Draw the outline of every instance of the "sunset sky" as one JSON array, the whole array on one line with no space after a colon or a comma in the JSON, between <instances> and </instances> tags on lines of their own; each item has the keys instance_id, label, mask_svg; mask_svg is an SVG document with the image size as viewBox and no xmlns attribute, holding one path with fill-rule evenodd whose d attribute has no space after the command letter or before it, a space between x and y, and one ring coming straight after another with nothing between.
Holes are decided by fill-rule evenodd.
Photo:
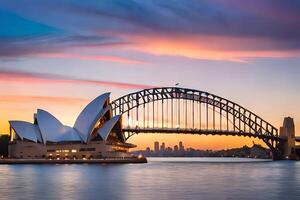
<instances>
[{"instance_id":1,"label":"sunset sky","mask_svg":"<svg viewBox=\"0 0 300 200\"><path fill-rule=\"evenodd\" d=\"M112 100L122 95L145 88L164 86L173 86L178 82L180 86L209 92L231 100L247 108L278 128L280 127L285 116L294 117L297 132L300 126L300 1L224 0L100 0L83 1L79 0L45 0L41 1L27 0L0 0L0 133L8 133L8 120L18 120L33 121L33 114L38 107L47 110L67 125L72 125L79 113L89 101L104 92L110 92ZM153 147L153 142L157 140L172 146L182 140L188 146L203 149L219 149L252 144L253 139L237 137L166 135L153 135L134 136L128 141L137 144L139 148Z\"/></svg>"}]
</instances>

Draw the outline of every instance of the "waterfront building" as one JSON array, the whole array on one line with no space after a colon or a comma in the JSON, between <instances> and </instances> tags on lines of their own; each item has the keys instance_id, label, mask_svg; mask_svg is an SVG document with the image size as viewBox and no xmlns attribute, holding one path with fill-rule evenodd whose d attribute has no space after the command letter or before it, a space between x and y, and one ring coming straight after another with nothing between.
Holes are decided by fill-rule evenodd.
<instances>
[{"instance_id":1,"label":"waterfront building","mask_svg":"<svg viewBox=\"0 0 300 200\"><path fill-rule=\"evenodd\" d=\"M122 131L121 115L113 116L109 102L110 93L106 93L97 97L84 108L77 118L73 127L71 127L64 125L56 118L48 112L39 108L36 114L34 114L34 123L31 123L23 121L10 121L10 133L11 141L8 148L9 157L14 158L22 158L26 159L41 158L71 159L106 158L119 158L132 157L128 150L136 146L132 144L126 143Z\"/></svg>"},{"instance_id":2,"label":"waterfront building","mask_svg":"<svg viewBox=\"0 0 300 200\"><path fill-rule=\"evenodd\" d=\"M173 152L173 149L171 147L167 147L166 150L166 151L170 153L171 152Z\"/></svg>"},{"instance_id":3,"label":"waterfront building","mask_svg":"<svg viewBox=\"0 0 300 200\"><path fill-rule=\"evenodd\" d=\"M159 142L157 141L155 142L154 143L154 152L159 152Z\"/></svg>"},{"instance_id":4,"label":"waterfront building","mask_svg":"<svg viewBox=\"0 0 300 200\"><path fill-rule=\"evenodd\" d=\"M150 147L147 147L146 150L147 153L150 153L151 152Z\"/></svg>"}]
</instances>

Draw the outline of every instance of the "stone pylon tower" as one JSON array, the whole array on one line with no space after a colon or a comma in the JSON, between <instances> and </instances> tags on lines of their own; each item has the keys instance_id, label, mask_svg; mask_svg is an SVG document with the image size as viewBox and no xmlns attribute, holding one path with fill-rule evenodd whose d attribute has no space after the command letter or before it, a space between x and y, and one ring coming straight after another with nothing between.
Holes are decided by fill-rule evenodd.
<instances>
[{"instance_id":1,"label":"stone pylon tower","mask_svg":"<svg viewBox=\"0 0 300 200\"><path fill-rule=\"evenodd\" d=\"M295 157L295 127L293 118L289 117L285 117L283 122L283 126L281 127L280 128L280 137L285 138L286 140L283 145L283 155L285 158L292 159Z\"/></svg>"}]
</instances>

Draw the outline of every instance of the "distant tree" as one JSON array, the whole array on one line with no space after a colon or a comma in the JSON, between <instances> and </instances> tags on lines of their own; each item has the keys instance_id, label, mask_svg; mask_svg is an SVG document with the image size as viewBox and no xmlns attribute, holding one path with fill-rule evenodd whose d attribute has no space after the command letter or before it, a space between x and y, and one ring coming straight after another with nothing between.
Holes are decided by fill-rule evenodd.
<instances>
[{"instance_id":1,"label":"distant tree","mask_svg":"<svg viewBox=\"0 0 300 200\"><path fill-rule=\"evenodd\" d=\"M7 157L8 155L8 149L9 139L9 135L0 135L0 156Z\"/></svg>"}]
</instances>

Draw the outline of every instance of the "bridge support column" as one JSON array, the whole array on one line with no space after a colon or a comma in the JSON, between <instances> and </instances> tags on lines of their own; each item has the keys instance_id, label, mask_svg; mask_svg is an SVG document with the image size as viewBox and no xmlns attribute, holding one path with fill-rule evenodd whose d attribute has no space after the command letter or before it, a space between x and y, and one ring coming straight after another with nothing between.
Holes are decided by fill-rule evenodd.
<instances>
[{"instance_id":1,"label":"bridge support column","mask_svg":"<svg viewBox=\"0 0 300 200\"><path fill-rule=\"evenodd\" d=\"M295 150L295 129L294 122L293 118L289 117L285 117L287 118L284 118L283 125L284 126L280 127L280 137L286 140L279 145L283 158L281 159L289 159L293 160L297 158L297 156Z\"/></svg>"},{"instance_id":2,"label":"bridge support column","mask_svg":"<svg viewBox=\"0 0 300 200\"><path fill-rule=\"evenodd\" d=\"M263 139L263 140L267 146L268 146L271 151L272 155L272 158L275 162L275 160L281 160L283 159L282 152L281 143L277 141L273 141L269 139Z\"/></svg>"},{"instance_id":3,"label":"bridge support column","mask_svg":"<svg viewBox=\"0 0 300 200\"><path fill-rule=\"evenodd\" d=\"M274 161L278 160L282 160L283 158L281 151L277 150L273 150L272 153L272 158Z\"/></svg>"}]
</instances>

